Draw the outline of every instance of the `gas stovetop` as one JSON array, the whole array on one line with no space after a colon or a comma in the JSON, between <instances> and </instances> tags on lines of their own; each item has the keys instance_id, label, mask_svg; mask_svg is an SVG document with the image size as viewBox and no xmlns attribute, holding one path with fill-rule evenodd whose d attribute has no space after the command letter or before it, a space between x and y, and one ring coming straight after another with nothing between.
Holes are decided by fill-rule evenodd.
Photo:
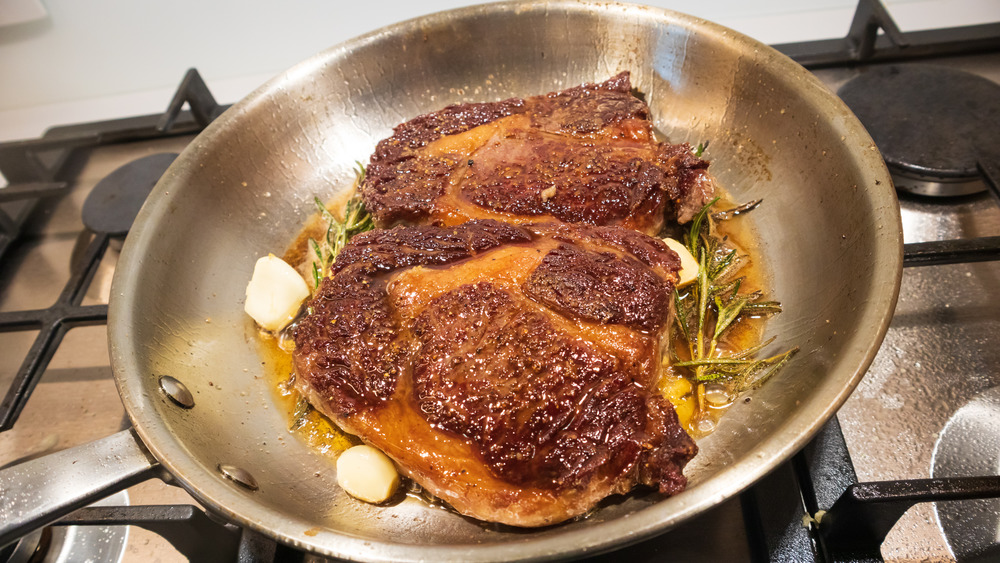
<instances>
[{"instance_id":1,"label":"gas stovetop","mask_svg":"<svg viewBox=\"0 0 1000 563\"><path fill-rule=\"evenodd\" d=\"M808 560L944 560L999 555L1000 505L997 472L1000 452L1000 304L1000 207L994 193L1000 150L995 95L965 103L961 97L979 85L989 92L1000 83L1000 24L900 34L878 3L865 0L846 39L776 46L814 71L827 86L840 93L866 123L893 169L900 196L907 260L895 317L872 368L840 412L805 450L745 493L659 537L599 559L703 561ZM121 243L140 202L173 156L222 111L196 73L190 72L166 114L53 128L42 138L0 145L0 170L10 185L0 190L0 351L0 466L101 438L128 426L110 371L105 330L110 283ZM0 558L26 562L37 548L36 560L161 561L240 559L248 561L299 560L310 558L211 517L181 489L154 479L132 487L0 551ZM954 127L930 125L925 101L906 101L917 110L889 122L910 121L915 130L881 133L877 120L903 111L884 98L892 86L880 81L866 94L867 81L906 79L927 72L946 72L912 91L952 84L958 91L935 95L967 123L958 138L939 139L931 133L953 133ZM913 163L896 155L913 149L893 139L911 140L922 137ZM809 522L822 510L829 511L818 526ZM937 157L947 153L955 158L942 164Z\"/></svg>"}]
</instances>

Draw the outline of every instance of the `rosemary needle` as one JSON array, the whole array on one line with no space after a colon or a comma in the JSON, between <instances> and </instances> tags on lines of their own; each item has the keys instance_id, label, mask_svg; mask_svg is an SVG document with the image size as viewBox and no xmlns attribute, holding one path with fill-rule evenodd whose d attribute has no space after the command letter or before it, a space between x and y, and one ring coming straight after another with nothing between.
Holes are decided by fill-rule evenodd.
<instances>
[{"instance_id":1,"label":"rosemary needle","mask_svg":"<svg viewBox=\"0 0 1000 563\"><path fill-rule=\"evenodd\" d=\"M736 251L724 249L724 242L715 235L713 221L725 220L751 210L760 204L759 200L722 213L711 214L710 209L717 202L716 198L703 207L692 220L690 229L685 238L686 248L699 260L699 273L694 284L674 293L675 317L679 338L687 343L688 359L675 358L672 365L689 371L693 380L701 383L712 381L725 383L735 395L757 387L771 377L795 355L798 347L767 358L755 358L756 354L772 342L774 338L746 349L724 352L720 351L719 344L727 332L742 318L763 316L781 312L780 304L775 301L763 301L761 292L740 292L744 278L737 275L746 261Z\"/></svg>"},{"instance_id":2,"label":"rosemary needle","mask_svg":"<svg viewBox=\"0 0 1000 563\"><path fill-rule=\"evenodd\" d=\"M351 238L357 234L370 230L374 228L374 221L359 197L355 195L348 200L345 209L343 221L338 221L317 196L313 199L321 219L326 222L327 228L321 241L309 238L309 247L313 255L312 262L312 273L314 284L314 289L318 288L322 279L328 277L331 273L331 268L337 256ZM365 176L365 170L361 163L357 163L356 180L355 187L360 186Z\"/></svg>"}]
</instances>

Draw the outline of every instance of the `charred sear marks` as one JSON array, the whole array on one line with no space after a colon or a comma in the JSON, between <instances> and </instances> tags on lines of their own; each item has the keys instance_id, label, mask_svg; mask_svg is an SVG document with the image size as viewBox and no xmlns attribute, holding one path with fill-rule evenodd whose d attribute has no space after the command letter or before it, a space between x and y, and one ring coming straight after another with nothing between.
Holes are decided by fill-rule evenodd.
<instances>
[{"instance_id":1,"label":"charred sear marks","mask_svg":"<svg viewBox=\"0 0 1000 563\"><path fill-rule=\"evenodd\" d=\"M645 103L632 95L629 72L622 72L601 83L580 85L566 90L524 99L525 112L531 116L532 123L539 130L579 135L585 135L599 132L609 127L625 124L621 132L628 133L628 127L645 128L642 124L630 123L630 120L645 121L649 119L649 109Z\"/></svg>"},{"instance_id":2,"label":"charred sear marks","mask_svg":"<svg viewBox=\"0 0 1000 563\"><path fill-rule=\"evenodd\" d=\"M503 244L530 241L530 235L524 230L494 221L480 221L451 228L419 227L369 231L356 236L341 252L334 265L335 277L325 279L309 305L311 312L299 324L295 332L297 370L321 396L328 397L330 410L339 414L349 414L359 409L379 404L392 395L402 366L407 364L408 335L403 332L389 303L384 274L404 267L454 262Z\"/></svg>"},{"instance_id":3,"label":"charred sear marks","mask_svg":"<svg viewBox=\"0 0 1000 563\"><path fill-rule=\"evenodd\" d=\"M407 474L464 513L494 521L534 526L553 523L583 513L603 497L646 483L670 494L684 488L683 466L697 449L678 423L672 407L657 390L659 350L676 273L676 256L660 241L623 228L554 224L515 226L488 220L447 227L400 227L357 234L338 255L331 278L324 279L295 333L298 386L317 408L370 443L390 453Z\"/></svg>"},{"instance_id":4,"label":"charred sear marks","mask_svg":"<svg viewBox=\"0 0 1000 563\"><path fill-rule=\"evenodd\" d=\"M689 209L698 208L711 196L712 184L706 172L708 163L694 156L687 144L658 143L653 137L648 105L631 94L631 84L627 71L598 84L586 84L559 92L495 102L457 105L415 118L396 127L391 137L381 141L371 158L361 192L366 205L380 226L388 226L403 221L414 223L441 223L452 217L485 217L484 213L503 213L531 220L540 216L600 225L622 224L651 234L661 229L665 213L682 221L690 219ZM458 143L451 151L428 150L433 142L490 124L497 128L471 143ZM445 197L449 189L457 190L458 197Z\"/></svg>"},{"instance_id":5,"label":"charred sear marks","mask_svg":"<svg viewBox=\"0 0 1000 563\"><path fill-rule=\"evenodd\" d=\"M680 258L660 239L648 236L630 229L616 227L584 225L586 224L569 225L554 223L529 224L524 227L537 234L551 237L556 240L567 242L576 242L587 247L608 246L630 255L651 268L664 278L676 281L676 273L680 268Z\"/></svg>"},{"instance_id":6,"label":"charred sear marks","mask_svg":"<svg viewBox=\"0 0 1000 563\"><path fill-rule=\"evenodd\" d=\"M319 290L309 305L311 312L299 324L295 331L295 357L297 374L307 379L311 387L327 399L327 406L333 414L348 414L387 399L395 389L400 366L405 364L405 339L399 332L387 299L385 283L375 283L376 268L369 264L358 263L342 269L334 279L324 279Z\"/></svg>"},{"instance_id":7,"label":"charred sear marks","mask_svg":"<svg viewBox=\"0 0 1000 563\"><path fill-rule=\"evenodd\" d=\"M649 331L656 330L666 322L669 311L669 300L672 284L653 273L650 269L634 258L616 255L609 252L593 252L568 244L563 244L548 253L524 286L525 295L568 316L606 324L621 324Z\"/></svg>"},{"instance_id":8,"label":"charred sear marks","mask_svg":"<svg viewBox=\"0 0 1000 563\"><path fill-rule=\"evenodd\" d=\"M398 227L388 230L378 229L359 234L340 252L332 268L335 273L353 264L366 263L379 270L385 272L418 265L443 265L470 257L477 253L509 243L526 243L532 240L532 234L525 229L492 220L480 220L449 228L428 226L418 227Z\"/></svg>"},{"instance_id":9,"label":"charred sear marks","mask_svg":"<svg viewBox=\"0 0 1000 563\"><path fill-rule=\"evenodd\" d=\"M384 159L392 159L394 155L401 153L403 149L416 149L442 137L457 134L504 117L525 112L525 100L513 98L504 101L483 103L473 103L449 106L436 112L420 116L395 127L393 136L380 142L376 149L375 156Z\"/></svg>"},{"instance_id":10,"label":"charred sear marks","mask_svg":"<svg viewBox=\"0 0 1000 563\"><path fill-rule=\"evenodd\" d=\"M363 191L365 203L382 225L389 225L400 221L417 222L428 216L434 209L434 202L444 195L451 175L455 168L456 162L452 159L428 156L417 158L413 154L404 153L403 147L396 151L385 150L392 158L377 159L373 157L367 168Z\"/></svg>"},{"instance_id":11,"label":"charred sear marks","mask_svg":"<svg viewBox=\"0 0 1000 563\"><path fill-rule=\"evenodd\" d=\"M418 407L429 422L471 440L494 471L510 483L556 489L575 486L599 473L608 476L620 476L635 464L641 451L639 440L647 417L640 387L632 384L636 377L635 366L622 365L622 361L591 344L574 339L555 329L547 318L526 305L517 297L486 282L461 287L434 300L417 320L414 330L420 345L414 361L414 377Z\"/></svg>"},{"instance_id":12,"label":"charred sear marks","mask_svg":"<svg viewBox=\"0 0 1000 563\"><path fill-rule=\"evenodd\" d=\"M633 141L611 140L593 140L583 146L562 136L541 136L528 131L519 131L485 145L477 151L461 183L463 198L485 209L526 216L550 215L563 221L603 225L638 220L658 211L662 214L667 197L672 192L677 192L677 179L664 172L671 169L669 161L658 162L656 152ZM520 158L511 159L513 153Z\"/></svg>"},{"instance_id":13,"label":"charred sear marks","mask_svg":"<svg viewBox=\"0 0 1000 563\"><path fill-rule=\"evenodd\" d=\"M460 160L439 156L419 155L416 150L441 137L457 134L510 115L524 112L524 100L512 99L499 102L450 106L440 111L418 117L395 127L393 135L379 143L366 169L366 176L362 191L366 206L381 225L391 225L401 221L418 222L433 213L435 201L443 196L451 175L460 164Z\"/></svg>"}]
</instances>

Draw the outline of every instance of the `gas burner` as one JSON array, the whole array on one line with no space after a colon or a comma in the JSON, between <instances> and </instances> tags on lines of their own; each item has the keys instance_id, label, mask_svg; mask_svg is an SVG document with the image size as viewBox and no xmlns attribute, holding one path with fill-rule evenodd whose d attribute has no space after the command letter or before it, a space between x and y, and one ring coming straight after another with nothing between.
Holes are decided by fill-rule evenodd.
<instances>
[{"instance_id":1,"label":"gas burner","mask_svg":"<svg viewBox=\"0 0 1000 563\"><path fill-rule=\"evenodd\" d=\"M838 93L869 131L886 162L898 189L925 196L945 196L966 195L985 191L988 187L981 171L997 166L996 150L1000 145L1000 131L996 126L1000 121L1000 85L982 77L940 66L907 65L879 67L864 72L844 85Z\"/></svg>"},{"instance_id":2,"label":"gas burner","mask_svg":"<svg viewBox=\"0 0 1000 563\"><path fill-rule=\"evenodd\" d=\"M1000 460L1000 387L994 387L981 393L955 412L944 428L935 446L932 476L946 478L995 474ZM936 503L935 507L939 523L954 554L961 561L996 561L1000 553L1000 499L979 499Z\"/></svg>"},{"instance_id":3,"label":"gas burner","mask_svg":"<svg viewBox=\"0 0 1000 563\"><path fill-rule=\"evenodd\" d=\"M67 563L75 561L86 561L96 563L115 563L121 561L125 552L128 530L126 526L61 526L55 525L38 530L5 547L0 550L0 561L7 563ZM129 505L128 492L122 491L93 504L92 506L106 506Z\"/></svg>"},{"instance_id":4,"label":"gas burner","mask_svg":"<svg viewBox=\"0 0 1000 563\"><path fill-rule=\"evenodd\" d=\"M7 563L29 563L48 553L51 540L51 528L45 528L43 529L34 531L0 550L0 561Z\"/></svg>"},{"instance_id":5,"label":"gas burner","mask_svg":"<svg viewBox=\"0 0 1000 563\"><path fill-rule=\"evenodd\" d=\"M83 222L92 231L116 236L125 235L129 230L142 205L158 180L178 155L174 153L160 153L139 158L120 167L100 181L86 198L82 211Z\"/></svg>"}]
</instances>

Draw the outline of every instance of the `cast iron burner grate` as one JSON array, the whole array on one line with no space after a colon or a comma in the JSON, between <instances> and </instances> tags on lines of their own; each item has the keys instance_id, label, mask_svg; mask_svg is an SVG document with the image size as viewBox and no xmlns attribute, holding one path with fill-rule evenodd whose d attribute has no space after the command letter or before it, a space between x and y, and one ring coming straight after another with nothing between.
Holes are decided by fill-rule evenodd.
<instances>
[{"instance_id":1,"label":"cast iron burner grate","mask_svg":"<svg viewBox=\"0 0 1000 563\"><path fill-rule=\"evenodd\" d=\"M191 68L182 81L165 113L54 128L47 131L41 138L0 144L0 171L9 184L0 191L0 259L4 256L10 246L18 237L32 214L46 198L62 195L69 189L76 170L73 166L76 151L106 145L190 134L198 132L229 107L217 103L197 71ZM185 102L190 109L182 110Z\"/></svg>"},{"instance_id":2,"label":"cast iron burner grate","mask_svg":"<svg viewBox=\"0 0 1000 563\"><path fill-rule=\"evenodd\" d=\"M879 546L897 518L914 503L954 499L1000 497L1000 477L859 483L837 420L833 418L802 451L739 497L752 558L757 561L880 561ZM190 70L166 114L51 129L41 139L0 144L0 170L11 184L0 192L0 258L15 239L33 210L46 198L64 194L72 183L71 154L89 147L197 132L226 108L217 104L194 69ZM0 408L0 432L11 427L69 326L106 323L106 306L81 307L80 300L111 238L122 235L125 225L101 222L102 198L140 201L150 187L150 177L140 170L135 194L118 192L119 186L103 187L85 207L99 213L86 224L96 231L86 253L85 263L72 277L58 302L51 310L0 312L0 331L39 330L43 334L31 349ZM861 0L850 32L845 39L781 45L776 47L809 68L950 54L1000 50L1000 24L901 34L878 0ZM86 507L67 516L57 525L137 525L162 535L191 560L302 561L307 556L250 531L217 522L197 507L182 506ZM905 266L947 264L1000 259L1000 236L904 245ZM640 561L658 559L657 550L627 549L613 557L627 556ZM815 515L821 508L829 511L820 526L803 526L803 515ZM164 167L173 155L154 155L153 164ZM137 172L129 165L111 175L130 176ZM192 111L179 111L186 100ZM888 30L885 36L876 35L880 28Z\"/></svg>"},{"instance_id":3,"label":"cast iron burner grate","mask_svg":"<svg viewBox=\"0 0 1000 563\"><path fill-rule=\"evenodd\" d=\"M892 65L868 70L844 85L837 93L867 128L891 172L897 189L924 196L952 196L979 193L1000 182L997 172L1000 165L1000 85L971 73L935 65Z\"/></svg>"},{"instance_id":4,"label":"cast iron burner grate","mask_svg":"<svg viewBox=\"0 0 1000 563\"><path fill-rule=\"evenodd\" d=\"M941 66L921 64L879 66L867 70L841 87L838 93L866 127L884 158L897 189L921 196L943 197L968 195L989 191L1000 203L1000 85L979 76ZM997 259L996 249L1000 242L1000 237L984 237L961 240L928 242L907 246L906 265L928 265Z\"/></svg>"},{"instance_id":5,"label":"cast iron burner grate","mask_svg":"<svg viewBox=\"0 0 1000 563\"><path fill-rule=\"evenodd\" d=\"M195 69L189 69L165 113L161 114L54 128L38 139L0 144L0 169L9 184L0 191L0 259L15 244L34 213L43 207L47 198L64 195L73 185L76 152L105 145L184 135L198 132L228 107L218 105ZM0 312L0 332L39 331L0 405L0 432L11 429L69 328L107 323L107 305L82 305L83 298L112 239L124 237L152 187L177 155L168 153L151 155L126 164L100 181L87 197L82 212L84 224L90 239L55 304L47 309ZM95 506L78 510L53 526L140 526L161 535L192 561L240 560L250 563L258 561L295 560L299 555L254 532L213 520L196 506L181 505L175 506ZM47 528L0 548L0 561L42 561L51 547L52 530ZM182 110L186 102L191 110Z\"/></svg>"},{"instance_id":6,"label":"cast iron burner grate","mask_svg":"<svg viewBox=\"0 0 1000 563\"><path fill-rule=\"evenodd\" d=\"M0 259L16 240L32 214L47 198L64 193L71 184L75 151L116 143L130 142L188 134L199 131L228 107L218 105L195 69L189 69L166 112L161 114L50 129L39 139L0 144L0 170L9 183L0 192ZM112 237L125 235L145 197L166 166L147 172L141 177L143 166L163 163L163 157L146 162L117 171L100 183L84 207L84 219L93 236L79 267L72 274L55 304L49 309L0 313L0 332L37 330L39 333L0 405L0 432L11 428L67 331L73 327L107 323L107 305L81 306L82 300ZM185 102L191 111L181 111Z\"/></svg>"}]
</instances>

